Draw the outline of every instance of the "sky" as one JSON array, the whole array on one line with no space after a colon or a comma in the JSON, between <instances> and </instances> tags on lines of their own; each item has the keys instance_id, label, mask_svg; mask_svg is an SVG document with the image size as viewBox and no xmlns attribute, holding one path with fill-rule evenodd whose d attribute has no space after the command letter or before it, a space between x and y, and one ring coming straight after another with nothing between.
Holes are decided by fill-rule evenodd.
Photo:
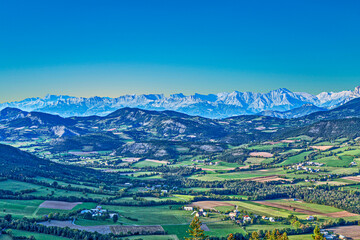
<instances>
[{"instance_id":1,"label":"sky","mask_svg":"<svg viewBox=\"0 0 360 240\"><path fill-rule=\"evenodd\" d=\"M76 96L104 96L115 97L127 94L163 93L167 95L181 92L185 94L243 91L265 92L279 88L287 88L293 91L303 91L315 94L324 91L338 91L352 89L360 84L360 1L352 0L334 1L330 0L272 1L265 0L241 1L151 0L112 1L68 0L54 1L0 0L0 102L20 100L29 97L42 97L48 94L60 94Z\"/></svg>"}]
</instances>

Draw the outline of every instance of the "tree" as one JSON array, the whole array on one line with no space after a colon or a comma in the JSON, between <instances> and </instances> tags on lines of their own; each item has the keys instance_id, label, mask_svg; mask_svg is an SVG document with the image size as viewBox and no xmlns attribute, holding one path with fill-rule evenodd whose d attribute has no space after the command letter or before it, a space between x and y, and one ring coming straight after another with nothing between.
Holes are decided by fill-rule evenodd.
<instances>
[{"instance_id":1,"label":"tree","mask_svg":"<svg viewBox=\"0 0 360 240\"><path fill-rule=\"evenodd\" d=\"M257 232L255 230L251 235L250 239L248 240L259 240L259 236Z\"/></svg>"},{"instance_id":2,"label":"tree","mask_svg":"<svg viewBox=\"0 0 360 240\"><path fill-rule=\"evenodd\" d=\"M186 238L186 240L204 240L206 237L204 233L204 230L201 229L201 226L202 224L198 217L195 216L191 223L190 224L189 228L188 233L190 236L189 238Z\"/></svg>"},{"instance_id":3,"label":"tree","mask_svg":"<svg viewBox=\"0 0 360 240\"><path fill-rule=\"evenodd\" d=\"M12 218L12 215L10 214L8 214L4 216L4 219L9 222L11 222Z\"/></svg>"},{"instance_id":4,"label":"tree","mask_svg":"<svg viewBox=\"0 0 360 240\"><path fill-rule=\"evenodd\" d=\"M113 218L113 222L116 223L118 220L118 215L116 214L114 214L112 220Z\"/></svg>"},{"instance_id":5,"label":"tree","mask_svg":"<svg viewBox=\"0 0 360 240\"><path fill-rule=\"evenodd\" d=\"M58 187L58 182L54 181L52 184L53 187L56 188Z\"/></svg>"},{"instance_id":6,"label":"tree","mask_svg":"<svg viewBox=\"0 0 360 240\"><path fill-rule=\"evenodd\" d=\"M315 240L324 240L326 239L322 236L324 235L320 233L320 229L319 226L316 226L314 230L314 234L312 235L312 239Z\"/></svg>"},{"instance_id":7,"label":"tree","mask_svg":"<svg viewBox=\"0 0 360 240\"><path fill-rule=\"evenodd\" d=\"M227 240L235 240L235 238L233 234L232 233L228 235Z\"/></svg>"},{"instance_id":8,"label":"tree","mask_svg":"<svg viewBox=\"0 0 360 240\"><path fill-rule=\"evenodd\" d=\"M289 240L289 239L286 232L285 231L282 235L282 236L281 240Z\"/></svg>"}]
</instances>

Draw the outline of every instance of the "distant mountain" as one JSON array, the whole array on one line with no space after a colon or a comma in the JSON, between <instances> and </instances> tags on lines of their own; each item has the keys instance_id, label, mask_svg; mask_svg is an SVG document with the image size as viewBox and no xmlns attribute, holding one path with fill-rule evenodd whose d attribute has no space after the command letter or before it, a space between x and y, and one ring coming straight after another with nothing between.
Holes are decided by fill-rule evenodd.
<instances>
[{"instance_id":1,"label":"distant mountain","mask_svg":"<svg viewBox=\"0 0 360 240\"><path fill-rule=\"evenodd\" d=\"M360 98L356 98L338 107L325 112L316 112L302 117L301 120L305 123L312 123L317 121L326 120L333 120L349 118L360 118Z\"/></svg>"},{"instance_id":2,"label":"distant mountain","mask_svg":"<svg viewBox=\"0 0 360 240\"><path fill-rule=\"evenodd\" d=\"M42 136L53 137L71 136L80 135L85 133L88 131L82 129L75 126L76 122L75 120L68 118L63 118L59 116L46 113L38 112L28 112L13 108L8 107L0 111L0 140L10 139L25 140L32 139L42 137Z\"/></svg>"},{"instance_id":3,"label":"distant mountain","mask_svg":"<svg viewBox=\"0 0 360 240\"><path fill-rule=\"evenodd\" d=\"M127 95L116 98L102 97L92 97L88 98L78 97L49 95L44 98L31 98L16 102L12 102L0 104L0 110L9 107L18 108L24 111L34 111L57 114L63 117L76 116L89 116L93 115L104 116L118 109L126 107L138 108L148 110L172 110L194 116L199 116L219 119L233 116L257 114L263 112L270 114L268 111L277 112L285 112L310 104L320 108L332 109L360 96L360 87L356 87L354 91L344 91L336 93L330 92L324 92L316 95L300 92L292 92L284 88L279 89L265 93L238 92L211 94L206 95L198 94L187 96L180 94L174 94L168 97L161 94L135 95ZM287 118L304 115L303 113L299 112L294 114L287 113L281 117ZM316 108L301 108L307 112L311 112Z\"/></svg>"},{"instance_id":4,"label":"distant mountain","mask_svg":"<svg viewBox=\"0 0 360 240\"><path fill-rule=\"evenodd\" d=\"M286 119L297 118L311 114L316 112L327 111L329 110L325 108L318 107L312 104L304 104L304 105L298 108L295 108L291 110L282 112L276 111L269 111L271 110L260 112L258 115L268 116Z\"/></svg>"},{"instance_id":5,"label":"distant mountain","mask_svg":"<svg viewBox=\"0 0 360 240\"><path fill-rule=\"evenodd\" d=\"M305 135L316 138L321 138L329 140L332 140L343 137L352 138L360 137L360 118L353 118L349 119L327 120L317 122L313 124L306 126L288 130L282 135L279 136L286 137L290 137L302 135Z\"/></svg>"},{"instance_id":6,"label":"distant mountain","mask_svg":"<svg viewBox=\"0 0 360 240\"><path fill-rule=\"evenodd\" d=\"M106 173L89 168L57 163L49 160L40 158L28 153L8 145L0 144L0 177L8 177L14 179L25 179L29 177L33 178L36 177L40 177L65 180L71 182L78 182L87 179L95 184L102 182L109 184L120 183L124 183L128 180L117 174Z\"/></svg>"},{"instance_id":7,"label":"distant mountain","mask_svg":"<svg viewBox=\"0 0 360 240\"><path fill-rule=\"evenodd\" d=\"M84 168L60 164L52 162L51 161L39 158L31 154L10 146L2 144L0 144L0 175L5 176L9 174L15 176L19 175L29 177L51 177L60 175L71 179L75 179L82 176L90 175L97 179L97 178L101 179L100 175L101 173L91 169Z\"/></svg>"}]
</instances>

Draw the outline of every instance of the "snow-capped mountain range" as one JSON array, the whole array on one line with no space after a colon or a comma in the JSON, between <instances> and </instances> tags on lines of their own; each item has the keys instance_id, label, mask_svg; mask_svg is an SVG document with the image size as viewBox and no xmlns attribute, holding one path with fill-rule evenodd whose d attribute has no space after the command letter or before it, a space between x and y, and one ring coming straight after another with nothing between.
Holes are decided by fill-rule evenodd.
<instances>
[{"instance_id":1,"label":"snow-capped mountain range","mask_svg":"<svg viewBox=\"0 0 360 240\"><path fill-rule=\"evenodd\" d=\"M298 117L301 116L301 108L306 106L306 110L303 115L309 114L309 106L313 105L313 111L317 111L320 107L323 110L335 108L355 98L360 97L360 87L356 87L354 91L330 92L323 92L317 95L313 95L305 92L292 92L287 89L282 88L265 93L241 92L236 91L229 93L208 94L208 95L197 94L186 96L182 94L174 94L167 97L162 94L134 95L126 95L115 98L105 97L92 97L88 98L80 97L74 97L62 95L48 95L44 98L29 98L21 101L4 103L0 104L0 110L9 107L18 108L25 111L36 111L57 114L64 117L75 116L106 115L120 108L127 107L134 107L149 110L171 110L181 112L190 115L197 115L210 118L224 118L239 115L245 115L254 114L271 116L273 111L275 116L280 116L277 112L287 112L284 118ZM293 109L297 112L294 116L290 113Z\"/></svg>"}]
</instances>

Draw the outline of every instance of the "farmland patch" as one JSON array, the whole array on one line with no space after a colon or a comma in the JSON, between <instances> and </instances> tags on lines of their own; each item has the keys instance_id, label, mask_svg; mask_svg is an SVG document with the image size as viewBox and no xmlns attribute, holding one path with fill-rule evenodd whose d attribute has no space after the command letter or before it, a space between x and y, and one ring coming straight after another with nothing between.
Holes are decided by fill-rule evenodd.
<instances>
[{"instance_id":1,"label":"farmland patch","mask_svg":"<svg viewBox=\"0 0 360 240\"><path fill-rule=\"evenodd\" d=\"M70 210L74 208L76 206L80 204L82 204L82 202L73 202L55 201L45 201L41 204L40 204L39 208L57 209L64 210Z\"/></svg>"}]
</instances>

